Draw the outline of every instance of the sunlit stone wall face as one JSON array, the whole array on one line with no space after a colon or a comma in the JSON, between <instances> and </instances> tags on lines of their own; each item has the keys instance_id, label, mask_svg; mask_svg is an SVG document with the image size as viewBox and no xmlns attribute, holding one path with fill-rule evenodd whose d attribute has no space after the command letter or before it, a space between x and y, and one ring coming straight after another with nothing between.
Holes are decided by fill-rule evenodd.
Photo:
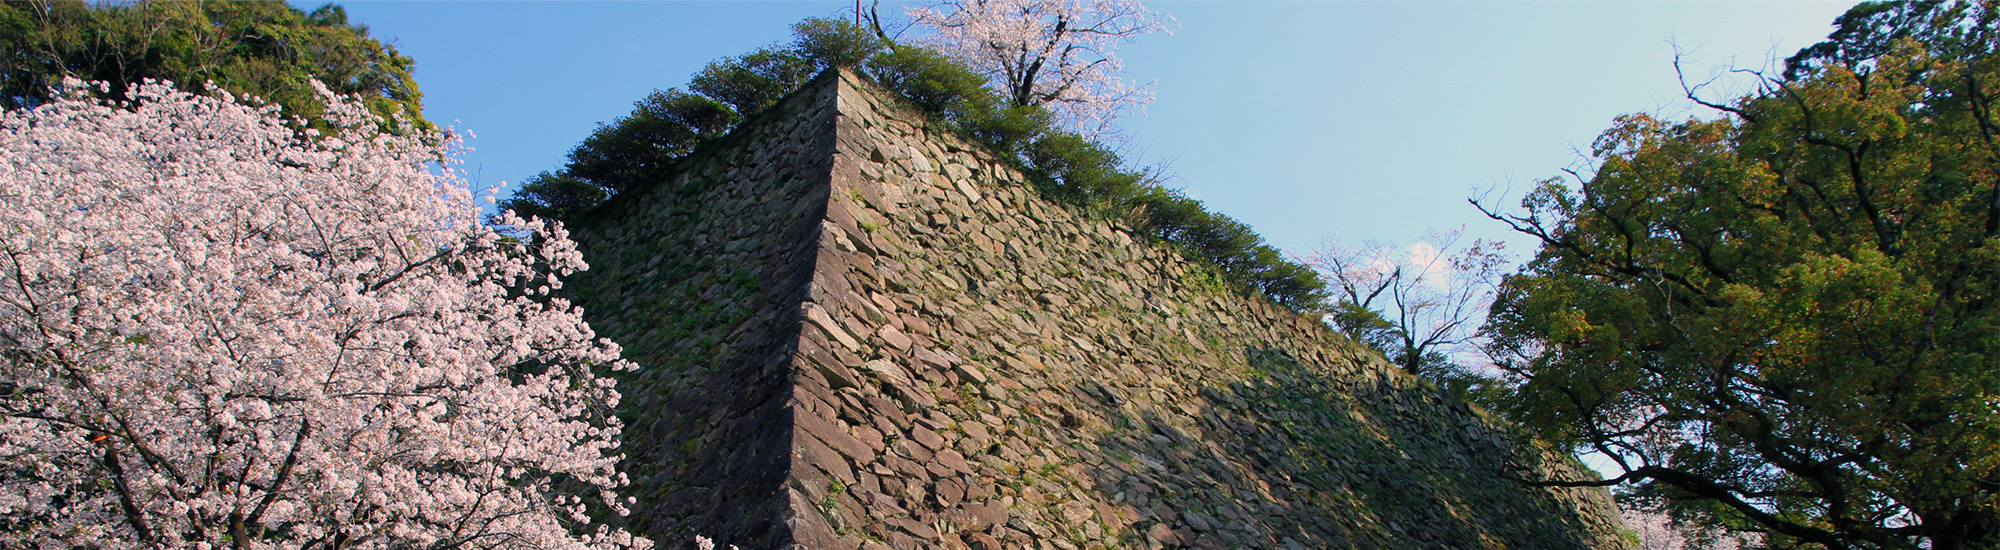
<instances>
[{"instance_id":1,"label":"sunlit stone wall face","mask_svg":"<svg viewBox=\"0 0 2000 550\"><path fill-rule=\"evenodd\" d=\"M1498 421L1455 403L1307 316L1228 290L1210 271L1117 226L1037 199L1020 173L955 136L944 135L859 76L830 73L681 166L682 174L614 202L577 231L593 269L570 289L600 329L647 370L627 380L629 474L639 503L631 522L669 548L688 548L695 533L746 548L873 549L952 548L1619 548L1615 512L1602 490L1537 490L1511 480L1589 475L1523 443Z\"/></svg>"}]
</instances>

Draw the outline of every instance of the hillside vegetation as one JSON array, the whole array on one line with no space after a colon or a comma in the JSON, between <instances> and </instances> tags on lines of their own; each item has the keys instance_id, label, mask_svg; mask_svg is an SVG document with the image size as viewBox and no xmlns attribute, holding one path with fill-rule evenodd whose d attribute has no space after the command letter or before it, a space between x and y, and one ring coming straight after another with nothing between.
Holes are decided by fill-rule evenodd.
<instances>
[{"instance_id":1,"label":"hillside vegetation","mask_svg":"<svg viewBox=\"0 0 2000 550\"><path fill-rule=\"evenodd\" d=\"M400 115L416 120L418 129L430 127L421 117L421 94L411 73L414 61L371 37L367 26L350 24L344 9L331 3L308 13L277 1L89 3L77 0L0 3L0 109L30 108L47 102L65 77L102 83L105 96L122 99L128 88L147 79L173 81L188 90L201 91L207 82L238 96L255 96L283 107L285 115L319 121L325 108L311 83L316 79L336 94L354 96L385 120ZM325 122L313 123L325 131Z\"/></svg>"},{"instance_id":2,"label":"hillside vegetation","mask_svg":"<svg viewBox=\"0 0 2000 550\"><path fill-rule=\"evenodd\" d=\"M925 48L890 42L850 22L809 18L795 25L795 41L789 46L772 46L712 63L682 88L658 91L637 102L631 114L603 126L573 150L565 167L532 177L502 206L529 215L568 220L585 214L612 197L640 186L656 184L673 172L677 162L772 105L822 71L838 67L855 68L925 113L936 129L959 134L1012 162L1032 179L1041 197L1129 226L1158 245L1175 247L1209 267L1219 281L1247 292L1258 292L1295 311L1312 311L1322 306L1325 286L1310 268L1285 257L1245 224L1205 208L1200 202L1162 185L1155 173L1125 168L1125 160L1104 143L1058 128L1048 110L1038 105L1013 105L988 87L987 79L951 58Z\"/></svg>"}]
</instances>

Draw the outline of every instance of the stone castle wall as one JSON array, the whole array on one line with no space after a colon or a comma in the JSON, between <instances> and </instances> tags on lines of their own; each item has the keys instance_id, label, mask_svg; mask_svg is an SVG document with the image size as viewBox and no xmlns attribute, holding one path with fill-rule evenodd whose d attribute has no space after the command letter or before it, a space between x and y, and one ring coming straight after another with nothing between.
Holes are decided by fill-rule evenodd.
<instances>
[{"instance_id":1,"label":"stone castle wall","mask_svg":"<svg viewBox=\"0 0 2000 550\"><path fill-rule=\"evenodd\" d=\"M860 76L830 73L684 166L681 177L623 198L576 232L594 269L573 285L595 328L620 342L646 370L627 382L629 471L641 504L635 525L671 549L697 534L749 548L1554 548L1621 548L1614 511L1603 491L1533 489L1510 478L1583 475L1559 458L1518 442L1503 425L1457 404L1310 318L1228 290L1207 270L1118 227L1037 199L1020 174L953 136L939 134Z\"/></svg>"},{"instance_id":2,"label":"stone castle wall","mask_svg":"<svg viewBox=\"0 0 2000 550\"><path fill-rule=\"evenodd\" d=\"M669 548L683 546L697 534L751 548L777 548L789 543L782 484L790 471L792 427L788 403L794 372L792 356L800 334L798 310L808 291L829 190L826 184L832 160L833 87L796 95L678 167L681 173L660 185L621 196L572 228L591 268L570 281L570 291L594 329L624 346L625 356L643 369L621 377L626 461L621 466L634 484L623 492L640 500L628 522Z\"/></svg>"}]
</instances>

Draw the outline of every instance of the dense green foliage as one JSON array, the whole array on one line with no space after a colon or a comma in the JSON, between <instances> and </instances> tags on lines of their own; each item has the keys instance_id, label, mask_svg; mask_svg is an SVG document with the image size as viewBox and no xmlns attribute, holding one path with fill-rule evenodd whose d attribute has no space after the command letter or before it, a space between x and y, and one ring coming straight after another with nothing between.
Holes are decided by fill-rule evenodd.
<instances>
[{"instance_id":1,"label":"dense green foliage","mask_svg":"<svg viewBox=\"0 0 2000 550\"><path fill-rule=\"evenodd\" d=\"M336 93L358 95L372 110L387 117L399 112L422 124L419 90L410 72L414 62L368 36L367 27L349 24L344 9L330 4L307 14L278 1L89 3L78 0L45 0L0 3L0 106L9 109L32 107L50 99L50 89L66 77L107 83L112 93L122 95L128 86L149 78L175 81L184 88L197 89L209 81L234 94L257 96L282 106L287 114L315 119L323 107L310 82L316 78Z\"/></svg>"},{"instance_id":2,"label":"dense green foliage","mask_svg":"<svg viewBox=\"0 0 2000 550\"><path fill-rule=\"evenodd\" d=\"M1756 94L1716 106L1731 114L1722 120L1670 122L1643 115L1624 116L1593 145L1600 166L1578 189L1551 179L1524 199L1524 213L1497 216L1544 243L1536 260L1505 283L1491 321L1506 367L1524 378L1512 415L1549 437L1614 456L1630 473L1612 482L1635 482L1685 516L1763 534L1773 548L2000 548L2000 121L1993 109L2000 92L1995 3L1941 5L1931 2L1859 5L1838 21L1841 31L1789 60L1788 72Z\"/></svg>"},{"instance_id":3,"label":"dense green foliage","mask_svg":"<svg viewBox=\"0 0 2000 550\"><path fill-rule=\"evenodd\" d=\"M1101 144L1054 128L1049 113L1038 106L1015 106L988 88L987 79L948 57L923 48L890 43L849 22L827 19L808 19L794 26L796 40L788 47L766 47L745 55L714 62L693 78L688 91L660 91L638 103L632 114L602 126L572 152L565 168L531 177L503 206L530 215L572 220L628 188L663 180L666 169L707 141L724 135L734 125L767 108L821 71L837 67L855 68L904 98L944 129L962 135L1013 161L1032 178L1043 197L1127 224L1157 241L1180 249L1190 257L1211 263L1226 279L1299 311L1318 308L1324 296L1323 285L1311 269L1289 260L1240 222L1207 210L1197 201L1158 185L1151 174L1126 170L1117 154Z\"/></svg>"}]
</instances>

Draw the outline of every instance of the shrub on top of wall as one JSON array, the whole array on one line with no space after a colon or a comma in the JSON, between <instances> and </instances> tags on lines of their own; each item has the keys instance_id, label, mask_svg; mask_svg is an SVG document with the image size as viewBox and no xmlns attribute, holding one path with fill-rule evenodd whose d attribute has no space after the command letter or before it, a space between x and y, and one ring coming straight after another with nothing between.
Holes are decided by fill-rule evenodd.
<instances>
[{"instance_id":1,"label":"shrub on top of wall","mask_svg":"<svg viewBox=\"0 0 2000 550\"><path fill-rule=\"evenodd\" d=\"M796 38L790 47L772 46L710 64L690 82L688 93L677 89L656 92L638 103L631 114L602 126L571 152L565 168L536 175L500 206L528 215L572 221L625 190L663 179L677 161L803 85L816 73L835 68L853 68L902 97L940 126L984 146L1028 175L1040 197L1127 225L1156 243L1176 248L1187 257L1208 263L1239 290L1261 293L1296 312L1321 309L1327 292L1312 269L1286 258L1243 223L1206 209L1200 202L1160 185L1154 173L1124 169L1122 158L1104 144L1056 128L1048 111L1038 106L1013 106L988 87L987 79L947 56L921 47L894 44L854 24L842 20L810 18L793 26Z\"/></svg>"}]
</instances>

